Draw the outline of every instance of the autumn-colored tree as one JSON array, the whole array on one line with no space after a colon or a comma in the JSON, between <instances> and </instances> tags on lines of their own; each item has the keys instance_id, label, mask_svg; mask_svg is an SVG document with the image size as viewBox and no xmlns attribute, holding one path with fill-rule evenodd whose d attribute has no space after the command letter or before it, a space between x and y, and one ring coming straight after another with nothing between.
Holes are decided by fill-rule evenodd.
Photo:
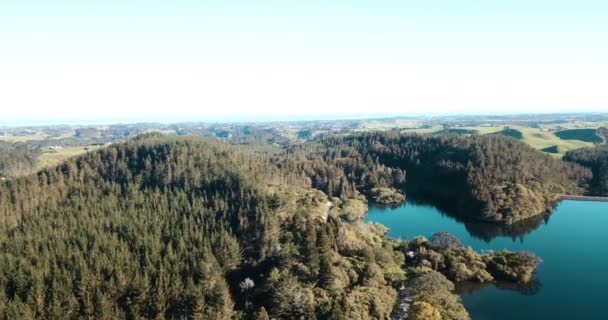
<instances>
[{"instance_id":1,"label":"autumn-colored tree","mask_svg":"<svg viewBox=\"0 0 608 320\"><path fill-rule=\"evenodd\" d=\"M422 301L417 301L412 304L409 310L409 315L408 319L415 320L442 320L442 317L438 310L436 310L433 306L426 302Z\"/></svg>"}]
</instances>

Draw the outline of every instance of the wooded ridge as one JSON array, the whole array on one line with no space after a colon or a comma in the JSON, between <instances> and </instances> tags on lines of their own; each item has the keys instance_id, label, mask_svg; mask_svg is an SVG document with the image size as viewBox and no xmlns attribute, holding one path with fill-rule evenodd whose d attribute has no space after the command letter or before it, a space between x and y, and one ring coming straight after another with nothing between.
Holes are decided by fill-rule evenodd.
<instances>
[{"instance_id":1,"label":"wooded ridge","mask_svg":"<svg viewBox=\"0 0 608 320\"><path fill-rule=\"evenodd\" d=\"M7 319L114 318L265 319L389 319L398 295L396 289L407 279L418 275L449 283L446 277L426 274L438 271L453 280L491 281L495 278L527 281L537 262L528 256L506 253L479 255L463 249L445 248L419 240L410 243L386 238L386 228L362 222L368 196L401 200L394 192L406 190L407 183L470 209L480 209L477 218L509 223L525 216L528 209L546 210L556 193L582 193L589 170L548 157L512 139L500 137L416 136L388 132L329 138L296 146L278 154L257 151L247 146L236 146L211 138L173 138L150 134L73 158L56 167L3 182L0 186L0 277L0 316ZM430 295L419 287L416 295L446 319L468 319L468 315L447 284ZM409 251L415 251L418 259L405 259Z\"/></svg>"}]
</instances>

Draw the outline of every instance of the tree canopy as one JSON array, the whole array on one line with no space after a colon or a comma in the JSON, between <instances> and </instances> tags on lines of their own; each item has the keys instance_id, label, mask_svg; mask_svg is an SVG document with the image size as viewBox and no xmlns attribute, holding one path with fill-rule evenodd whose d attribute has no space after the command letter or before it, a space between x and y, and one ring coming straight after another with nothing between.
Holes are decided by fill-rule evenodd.
<instances>
[{"instance_id":1,"label":"tree canopy","mask_svg":"<svg viewBox=\"0 0 608 320\"><path fill-rule=\"evenodd\" d=\"M505 137L421 136L387 132L328 138L295 146L280 153L270 153L246 146L236 146L213 138L167 137L152 133L67 160L59 166L0 183L0 318L175 319L389 319L398 296L396 288L406 280L405 267L420 267L421 261L406 261L406 252L415 249L435 269L446 273L452 279L492 279L484 268L492 261L492 268L515 279L520 268L511 263L522 256L480 256L464 248L441 250L426 244L407 243L387 238L384 227L363 223L359 211L366 208L366 197L402 201L400 194L410 185L468 208L479 208L476 218L502 222L516 221L550 205L553 193L582 192L580 185L589 175L589 170L545 156L514 140ZM416 297L435 308L420 307L421 314L441 314L443 319L466 319L468 315L452 291L450 280L431 272L412 282L420 287ZM439 291L432 295L423 288L435 283Z\"/></svg>"}]
</instances>

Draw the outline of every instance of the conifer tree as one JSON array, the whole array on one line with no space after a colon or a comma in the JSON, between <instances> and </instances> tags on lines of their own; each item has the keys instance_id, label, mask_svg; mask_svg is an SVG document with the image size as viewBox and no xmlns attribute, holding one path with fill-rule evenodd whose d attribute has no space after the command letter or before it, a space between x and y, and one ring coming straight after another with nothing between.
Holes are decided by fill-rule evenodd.
<instances>
[{"instance_id":1,"label":"conifer tree","mask_svg":"<svg viewBox=\"0 0 608 320\"><path fill-rule=\"evenodd\" d=\"M255 320L270 320L270 319L269 315L264 306L262 306L258 312L256 316Z\"/></svg>"}]
</instances>

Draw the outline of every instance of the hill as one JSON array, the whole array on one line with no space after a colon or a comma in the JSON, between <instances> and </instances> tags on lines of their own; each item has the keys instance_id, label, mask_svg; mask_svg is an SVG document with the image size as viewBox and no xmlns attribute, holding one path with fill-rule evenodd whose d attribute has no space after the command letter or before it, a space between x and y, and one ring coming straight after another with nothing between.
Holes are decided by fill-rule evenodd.
<instances>
[{"instance_id":1,"label":"hill","mask_svg":"<svg viewBox=\"0 0 608 320\"><path fill-rule=\"evenodd\" d=\"M435 132L435 134L460 134L467 135L478 134L479 132L478 130L465 128L447 128L442 130Z\"/></svg>"},{"instance_id":2,"label":"hill","mask_svg":"<svg viewBox=\"0 0 608 320\"><path fill-rule=\"evenodd\" d=\"M583 148L568 152L564 157L564 160L573 162L589 168L591 169L593 176L589 185L589 193L593 195L599 195L608 196L608 146L603 145L592 148Z\"/></svg>"},{"instance_id":3,"label":"hill","mask_svg":"<svg viewBox=\"0 0 608 320\"><path fill-rule=\"evenodd\" d=\"M557 157L561 157L565 152L580 148L594 146L591 143L578 140L563 140L558 137L552 132L545 130L536 128L516 127L516 130L520 131L523 135L522 141L534 148L540 150L553 146L557 146L558 153L550 153Z\"/></svg>"},{"instance_id":4,"label":"hill","mask_svg":"<svg viewBox=\"0 0 608 320\"><path fill-rule=\"evenodd\" d=\"M511 137L518 140L522 140L523 139L523 135L522 132L516 129L508 128L506 128L493 134L501 135Z\"/></svg>"},{"instance_id":5,"label":"hill","mask_svg":"<svg viewBox=\"0 0 608 320\"><path fill-rule=\"evenodd\" d=\"M555 132L556 136L563 140L577 140L587 142L596 143L600 143L604 140L597 133L597 129L571 129L567 130L563 130Z\"/></svg>"},{"instance_id":6,"label":"hill","mask_svg":"<svg viewBox=\"0 0 608 320\"><path fill-rule=\"evenodd\" d=\"M5 233L0 239L0 309L4 318L62 318L66 315L77 318L159 318L225 319L255 315L263 305L274 318L325 318L333 312L343 313L343 308L350 308L349 315L355 318L387 318L397 295L391 284L405 276L400 268L403 257L383 235L382 230L369 225L343 226L333 217L325 216L328 197L295 181L288 190L272 182L288 179L272 168L262 155L213 140L197 139L167 139L152 136L109 147L74 158L53 169L45 169L36 174L6 182L0 188L0 212ZM385 275L374 270L391 271ZM383 256L376 263L375 255Z\"/></svg>"},{"instance_id":7,"label":"hill","mask_svg":"<svg viewBox=\"0 0 608 320\"><path fill-rule=\"evenodd\" d=\"M36 165L40 154L40 149L24 143L17 142L15 143L0 141L0 178L9 178L26 174L32 172Z\"/></svg>"},{"instance_id":8,"label":"hill","mask_svg":"<svg viewBox=\"0 0 608 320\"><path fill-rule=\"evenodd\" d=\"M521 142L498 135L466 136L451 135L439 136L399 134L395 132L369 133L324 139L316 144L305 144L292 149L293 156L303 162L300 166L312 180L314 186L331 195L340 196L344 192L351 195L353 188L368 196L373 188L394 188L406 191L408 197L420 197L445 207L446 211L476 219L507 224L550 211L557 199L557 194L583 194L583 187L591 175L589 171L578 166L561 161L534 149Z\"/></svg>"},{"instance_id":9,"label":"hill","mask_svg":"<svg viewBox=\"0 0 608 320\"><path fill-rule=\"evenodd\" d=\"M312 158L304 164L296 150L274 155L228 144L214 139L161 137L157 135L147 135L70 159L58 166L0 184L0 213L3 231L0 238L0 317L10 319L52 319L63 318L136 319L140 318L195 319L254 319L269 316L275 319L383 319L389 318L397 299L397 289L406 278L405 268L411 268L411 276L428 267L420 260L406 261L405 254L408 250L431 254L428 258L460 261L458 270L439 264L433 268L446 274L450 280L491 281L505 277L495 271L515 262L525 265L525 274L511 276L511 281L526 281L527 275L535 266L533 260L524 261L523 256L494 253L480 255L469 250L446 250L419 240L409 243L389 239L384 236L386 229L354 219L344 220L361 201L357 181L348 182L356 173L348 174L328 192L333 198L311 187L321 188L340 169L339 160L326 166ZM360 166L372 185L403 183L402 168L389 169L380 163L400 154L390 151L391 142L399 139L389 134L385 137L364 135L351 138L351 146L359 146L359 142L374 142L363 159L388 155ZM469 319L445 276L437 275L432 278L446 285L430 293L426 287L417 288L420 301L428 303L447 319ZM328 139L323 142L328 146L341 140ZM307 148L317 148L323 144L307 144ZM334 147L326 153L340 155ZM308 179L296 167L313 176ZM379 138L385 147L375 144ZM321 168L330 170L321 175ZM496 269L496 263L506 264Z\"/></svg>"}]
</instances>

